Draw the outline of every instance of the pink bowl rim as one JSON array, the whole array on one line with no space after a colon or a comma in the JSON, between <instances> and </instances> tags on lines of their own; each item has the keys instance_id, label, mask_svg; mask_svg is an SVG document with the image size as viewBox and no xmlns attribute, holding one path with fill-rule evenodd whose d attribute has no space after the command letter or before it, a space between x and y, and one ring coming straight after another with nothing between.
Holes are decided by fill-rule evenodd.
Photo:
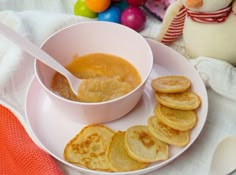
<instances>
[{"instance_id":1,"label":"pink bowl rim","mask_svg":"<svg viewBox=\"0 0 236 175\"><path fill-rule=\"evenodd\" d=\"M150 46L145 38L140 34L134 30L128 27L121 24L103 21L87 21L78 23L70 25L69 25L55 32L48 37L47 38L40 46L41 49L52 37L53 37L63 31L69 29L67 28L75 27L79 25L94 24L99 23L101 26L102 24L109 25L115 25L123 28L127 30L131 31L139 37L147 48L148 48L150 56L149 59L151 59L151 63L149 67L147 68L148 70L148 72L142 80L142 82L134 89L130 92L122 96L108 101L100 102L96 103L96 102L87 103L85 102L81 102L69 100L56 94L46 87L39 77L38 70L37 66L40 61L36 58L34 62L34 69L36 77L39 82L48 93L54 97L62 101L68 102L69 103L83 105L88 106L101 105L115 102L126 98L132 94L137 91L145 85L148 78L152 70L153 64L153 54Z\"/></svg>"}]
</instances>

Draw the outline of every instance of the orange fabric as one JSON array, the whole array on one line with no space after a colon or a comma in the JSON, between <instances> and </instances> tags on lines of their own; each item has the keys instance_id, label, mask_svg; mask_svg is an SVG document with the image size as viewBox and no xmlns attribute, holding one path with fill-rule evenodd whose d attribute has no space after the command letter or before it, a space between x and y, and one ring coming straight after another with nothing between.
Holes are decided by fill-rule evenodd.
<instances>
[{"instance_id":1,"label":"orange fabric","mask_svg":"<svg viewBox=\"0 0 236 175\"><path fill-rule=\"evenodd\" d=\"M58 166L52 158L52 157L45 152L36 145L31 139L27 133L24 128L12 112L6 108L0 105L0 174L3 175L63 175L62 171L60 170Z\"/></svg>"}]
</instances>

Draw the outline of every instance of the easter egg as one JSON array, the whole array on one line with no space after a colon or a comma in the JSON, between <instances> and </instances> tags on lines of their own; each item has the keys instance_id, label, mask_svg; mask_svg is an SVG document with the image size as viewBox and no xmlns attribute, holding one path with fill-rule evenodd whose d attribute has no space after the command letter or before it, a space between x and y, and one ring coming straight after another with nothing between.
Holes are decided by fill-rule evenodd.
<instances>
[{"instance_id":1,"label":"easter egg","mask_svg":"<svg viewBox=\"0 0 236 175\"><path fill-rule=\"evenodd\" d=\"M140 6L145 5L143 4L147 1L145 0L126 0L129 5L134 6Z\"/></svg>"},{"instance_id":2,"label":"easter egg","mask_svg":"<svg viewBox=\"0 0 236 175\"><path fill-rule=\"evenodd\" d=\"M121 17L121 23L124 25L129 27L133 29L133 30L140 31L144 28L146 20L146 16L142 10L138 7L129 7L127 8L122 12Z\"/></svg>"},{"instance_id":3,"label":"easter egg","mask_svg":"<svg viewBox=\"0 0 236 175\"><path fill-rule=\"evenodd\" d=\"M98 14L98 20L101 21L107 21L111 22L120 23L121 14L121 10L119 8L115 6L112 6L110 7L106 10Z\"/></svg>"},{"instance_id":4,"label":"easter egg","mask_svg":"<svg viewBox=\"0 0 236 175\"><path fill-rule=\"evenodd\" d=\"M87 7L85 3L85 0L77 0L77 1L74 6L74 14L78 16L82 16L90 18L95 18L97 17L97 13L93 12L89 9Z\"/></svg>"},{"instance_id":5,"label":"easter egg","mask_svg":"<svg viewBox=\"0 0 236 175\"><path fill-rule=\"evenodd\" d=\"M112 4L115 6L119 7L121 11L125 10L129 5L127 4L126 0L120 0L120 2L113 2Z\"/></svg>"},{"instance_id":6,"label":"easter egg","mask_svg":"<svg viewBox=\"0 0 236 175\"><path fill-rule=\"evenodd\" d=\"M111 0L85 0L87 6L90 10L94 12L99 13L106 10L110 5L111 4Z\"/></svg>"}]
</instances>

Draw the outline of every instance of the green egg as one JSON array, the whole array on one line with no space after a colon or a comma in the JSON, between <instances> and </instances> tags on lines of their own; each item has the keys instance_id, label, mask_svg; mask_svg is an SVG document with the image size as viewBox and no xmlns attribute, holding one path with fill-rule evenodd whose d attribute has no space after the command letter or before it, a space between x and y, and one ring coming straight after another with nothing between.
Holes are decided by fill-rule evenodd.
<instances>
[{"instance_id":1,"label":"green egg","mask_svg":"<svg viewBox=\"0 0 236 175\"><path fill-rule=\"evenodd\" d=\"M81 16L91 18L95 18L97 17L97 13L93 12L89 9L88 9L86 5L85 0L77 0L77 1L74 6L74 14L78 16Z\"/></svg>"}]
</instances>

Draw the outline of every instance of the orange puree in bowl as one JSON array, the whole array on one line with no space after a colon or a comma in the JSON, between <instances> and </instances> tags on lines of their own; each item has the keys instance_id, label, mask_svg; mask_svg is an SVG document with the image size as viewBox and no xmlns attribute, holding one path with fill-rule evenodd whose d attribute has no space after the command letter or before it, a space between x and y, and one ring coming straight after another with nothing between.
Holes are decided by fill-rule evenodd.
<instances>
[{"instance_id":1,"label":"orange puree in bowl","mask_svg":"<svg viewBox=\"0 0 236 175\"><path fill-rule=\"evenodd\" d=\"M141 82L141 78L138 72L134 66L127 61L122 58L113 55L101 53L93 53L95 54L90 54L79 57L75 56L71 63L65 67L70 71L70 72L80 79L84 79L81 84L78 91L78 96L74 95L71 89L67 80L63 76L58 73L55 74L52 81L52 89L61 96L70 100L85 102L99 102L111 100L119 97L124 95L128 93L137 87Z\"/></svg>"}]
</instances>

